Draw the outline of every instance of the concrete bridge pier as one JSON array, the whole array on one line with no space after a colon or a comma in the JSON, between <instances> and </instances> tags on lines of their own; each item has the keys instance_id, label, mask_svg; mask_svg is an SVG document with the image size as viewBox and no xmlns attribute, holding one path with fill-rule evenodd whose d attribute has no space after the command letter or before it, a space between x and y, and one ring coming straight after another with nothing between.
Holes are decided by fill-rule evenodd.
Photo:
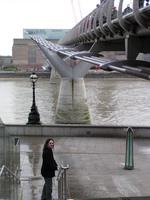
<instances>
[{"instance_id":1,"label":"concrete bridge pier","mask_svg":"<svg viewBox=\"0 0 150 200\"><path fill-rule=\"evenodd\" d=\"M60 83L60 80L61 78L59 74L55 68L53 67L51 71L50 82L50 83L54 84L52 83Z\"/></svg>"},{"instance_id":2,"label":"concrete bridge pier","mask_svg":"<svg viewBox=\"0 0 150 200\"><path fill-rule=\"evenodd\" d=\"M127 60L136 60L136 56L137 57L139 53L147 54L150 53L149 42L150 44L150 38L149 36L141 37L137 37L129 35L127 35L125 41L125 47L127 58Z\"/></svg>"},{"instance_id":3,"label":"concrete bridge pier","mask_svg":"<svg viewBox=\"0 0 150 200\"><path fill-rule=\"evenodd\" d=\"M90 117L89 110L87 102L86 92L85 88L84 79L82 78L71 79L69 78L62 78L61 81L58 99L56 111L55 123L64 124L90 124Z\"/></svg>"}]
</instances>

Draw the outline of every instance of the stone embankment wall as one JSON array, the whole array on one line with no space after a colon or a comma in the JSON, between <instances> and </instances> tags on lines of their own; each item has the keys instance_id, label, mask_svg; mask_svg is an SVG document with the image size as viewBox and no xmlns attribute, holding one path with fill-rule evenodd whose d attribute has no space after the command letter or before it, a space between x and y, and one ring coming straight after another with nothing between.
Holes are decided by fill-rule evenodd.
<instances>
[{"instance_id":1,"label":"stone embankment wall","mask_svg":"<svg viewBox=\"0 0 150 200\"><path fill-rule=\"evenodd\" d=\"M32 71L30 72L31 71L25 72L5 72L1 71L0 74L0 78L29 78L30 76L33 72ZM49 78L50 76L50 72L35 72L39 78Z\"/></svg>"},{"instance_id":2,"label":"stone embankment wall","mask_svg":"<svg viewBox=\"0 0 150 200\"><path fill-rule=\"evenodd\" d=\"M89 71L85 76L85 78L133 78L133 76L132 75L116 72L109 72L95 71Z\"/></svg>"},{"instance_id":3,"label":"stone embankment wall","mask_svg":"<svg viewBox=\"0 0 150 200\"><path fill-rule=\"evenodd\" d=\"M92 70L90 71L86 74L84 78L129 78L134 77L130 75L117 72L108 72L96 71ZM1 71L0 74L0 78L29 78L32 73L33 73L32 71L30 72L31 71L25 72L5 72ZM37 72L39 71L35 72L39 78L50 78L50 74L52 73L48 72Z\"/></svg>"},{"instance_id":4,"label":"stone embankment wall","mask_svg":"<svg viewBox=\"0 0 150 200\"><path fill-rule=\"evenodd\" d=\"M122 126L103 126L83 125L70 125L72 124L66 125L57 124L51 125L15 125L5 124L4 126L4 130L6 135L17 136L37 136L62 137L70 137L119 137L126 137L128 127ZM133 134L135 138L150 138L150 127L141 127L133 126L135 127L131 127L133 131Z\"/></svg>"}]
</instances>

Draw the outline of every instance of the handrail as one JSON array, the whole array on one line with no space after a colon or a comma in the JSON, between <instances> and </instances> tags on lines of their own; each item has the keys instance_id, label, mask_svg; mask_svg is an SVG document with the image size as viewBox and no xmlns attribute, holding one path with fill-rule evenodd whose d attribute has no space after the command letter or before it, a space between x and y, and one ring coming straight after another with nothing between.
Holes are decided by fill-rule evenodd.
<instances>
[{"instance_id":1,"label":"handrail","mask_svg":"<svg viewBox=\"0 0 150 200\"><path fill-rule=\"evenodd\" d=\"M127 1L123 0L117 0L119 1L111 0L106 0L108 1L104 1L98 6L91 12L84 18L79 22L66 34L58 41L58 44L63 45L77 45L85 43L94 42L97 40L104 41L104 40L108 40L108 41L116 39L117 40L121 38L121 39L125 39L127 35L136 35L140 36L142 32L143 36L148 34L149 28L149 22L150 4L149 0L147 0L146 6L142 3L145 1L137 0L132 0L131 3L132 10L131 15L127 13L125 13L125 17L124 19L123 12L124 6L127 6ZM87 27L87 23L89 22L89 18L91 15L93 19L93 21L89 27L88 29ZM90 28L94 28L94 29L89 33ZM115 13L113 9L113 8L115 7L116 8ZM111 16L115 16L115 20L111 18L113 17ZM99 22L97 26L96 22L99 21ZM147 31L144 30L147 29ZM77 33L78 30L78 35Z\"/></svg>"},{"instance_id":2,"label":"handrail","mask_svg":"<svg viewBox=\"0 0 150 200\"><path fill-rule=\"evenodd\" d=\"M58 171L57 178L56 180L59 181L61 177L61 175L64 171L65 170L69 168L69 167L68 163L66 166L61 165Z\"/></svg>"},{"instance_id":3,"label":"handrail","mask_svg":"<svg viewBox=\"0 0 150 200\"><path fill-rule=\"evenodd\" d=\"M20 184L20 179L10 170L4 165L3 165L0 171L0 178L1 176L5 169L7 170L5 171L8 171Z\"/></svg>"},{"instance_id":4,"label":"handrail","mask_svg":"<svg viewBox=\"0 0 150 200\"><path fill-rule=\"evenodd\" d=\"M58 171L57 177L56 179L58 182L58 199L64 199L66 200L67 194L67 190L66 175L66 170L69 169L69 165L68 164L66 165L61 165Z\"/></svg>"}]
</instances>

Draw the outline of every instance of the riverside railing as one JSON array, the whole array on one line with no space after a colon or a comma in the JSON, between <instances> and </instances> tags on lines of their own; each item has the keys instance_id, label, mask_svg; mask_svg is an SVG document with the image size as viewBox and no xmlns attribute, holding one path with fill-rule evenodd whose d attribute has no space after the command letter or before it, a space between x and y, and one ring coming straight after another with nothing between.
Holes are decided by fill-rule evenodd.
<instances>
[{"instance_id":1,"label":"riverside railing","mask_svg":"<svg viewBox=\"0 0 150 200\"><path fill-rule=\"evenodd\" d=\"M20 181L19 176L18 176L14 173L7 167L4 164L0 170L0 199L11 199L20 200L21 198L21 190L22 192L20 185Z\"/></svg>"},{"instance_id":2,"label":"riverside railing","mask_svg":"<svg viewBox=\"0 0 150 200\"><path fill-rule=\"evenodd\" d=\"M20 171L20 139L17 137L16 137L12 139L10 145L10 151L9 155L10 153L9 165L8 165L10 170L15 174L19 171Z\"/></svg>"},{"instance_id":3,"label":"riverside railing","mask_svg":"<svg viewBox=\"0 0 150 200\"><path fill-rule=\"evenodd\" d=\"M1 177L3 173L8 174L10 174L7 176L13 178L11 179L16 179L20 184L20 179L16 176L18 175L16 175L4 165L3 165L0 171L0 177ZM5 173L6 172L8 173Z\"/></svg>"},{"instance_id":4,"label":"riverside railing","mask_svg":"<svg viewBox=\"0 0 150 200\"><path fill-rule=\"evenodd\" d=\"M59 169L57 177L58 185L58 199L64 199L66 200L67 198L67 181L66 172L68 168L69 170L69 166L68 164L66 165L61 165Z\"/></svg>"},{"instance_id":5,"label":"riverside railing","mask_svg":"<svg viewBox=\"0 0 150 200\"><path fill-rule=\"evenodd\" d=\"M20 178L20 139L18 138L12 138L8 136L7 137L2 135L2 136L0 139L2 144L4 143L3 147L4 147L2 151L0 152L3 157L1 157L0 168L0 199L12 199L19 200L21 192L20 181L19 176Z\"/></svg>"}]
</instances>

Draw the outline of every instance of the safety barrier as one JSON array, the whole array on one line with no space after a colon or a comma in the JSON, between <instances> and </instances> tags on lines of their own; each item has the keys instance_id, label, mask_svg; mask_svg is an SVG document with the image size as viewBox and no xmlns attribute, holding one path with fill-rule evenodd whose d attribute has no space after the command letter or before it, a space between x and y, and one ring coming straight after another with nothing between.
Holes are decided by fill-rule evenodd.
<instances>
[{"instance_id":1,"label":"safety barrier","mask_svg":"<svg viewBox=\"0 0 150 200\"><path fill-rule=\"evenodd\" d=\"M3 165L0 171L0 177L3 176L1 175L5 173L5 175L11 178L12 179L16 179L20 184L20 179L16 176L18 175L16 175L4 165ZM6 172L7 172L8 173L6 173Z\"/></svg>"},{"instance_id":2,"label":"safety barrier","mask_svg":"<svg viewBox=\"0 0 150 200\"><path fill-rule=\"evenodd\" d=\"M5 138L4 139L5 142L7 139L8 144L4 143L5 150L7 154L7 156L5 156L5 151L4 154L4 158L2 163L1 162L0 175L0 199L11 199L20 200L20 190L21 192L20 183L20 177L19 179L20 173L20 139L17 137L16 137L12 139L9 137L11 139ZM5 164L2 164L3 162ZM7 152L6 150L7 148Z\"/></svg>"},{"instance_id":3,"label":"safety barrier","mask_svg":"<svg viewBox=\"0 0 150 200\"><path fill-rule=\"evenodd\" d=\"M0 170L0 199L10 199L21 200L21 193L20 180L18 176L14 173L7 167L4 164Z\"/></svg>"}]
</instances>

